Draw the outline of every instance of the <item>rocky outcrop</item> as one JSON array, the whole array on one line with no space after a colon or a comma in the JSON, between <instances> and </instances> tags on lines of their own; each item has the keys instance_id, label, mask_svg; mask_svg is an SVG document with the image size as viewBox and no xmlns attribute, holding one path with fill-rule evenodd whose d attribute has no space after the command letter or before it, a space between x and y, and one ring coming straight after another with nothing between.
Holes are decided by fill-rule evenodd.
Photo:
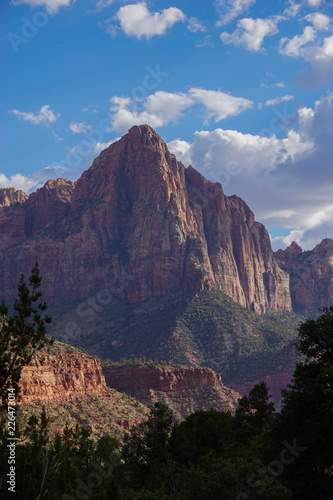
<instances>
[{"instance_id":1,"label":"rocky outcrop","mask_svg":"<svg viewBox=\"0 0 333 500\"><path fill-rule=\"evenodd\" d=\"M185 168L168 150L166 145L153 129L146 125L133 127L126 135L101 153L91 166L74 185L68 181L49 182L17 208L0 213L0 231L2 235L0 258L0 294L8 298L15 296L18 277L23 272L28 275L37 257L44 278L43 295L49 303L71 298L85 298L105 289L126 301L142 301L151 297L167 294L177 289L189 290L218 289L242 305L261 313L270 308L276 310L290 310L289 275L280 269L273 256L269 236L264 226L256 222L253 214L244 201L235 196L226 197L221 185L209 182L192 167Z\"/></svg>"},{"instance_id":2,"label":"rocky outcrop","mask_svg":"<svg viewBox=\"0 0 333 500\"><path fill-rule=\"evenodd\" d=\"M20 204L24 203L28 198L28 197L24 192L20 190L16 190L15 188L4 188L0 189L0 207L5 207L13 205L17 203Z\"/></svg>"},{"instance_id":3,"label":"rocky outcrop","mask_svg":"<svg viewBox=\"0 0 333 500\"><path fill-rule=\"evenodd\" d=\"M203 409L208 410L212 408L221 411L235 411L240 394L224 385L219 374L208 368L195 368L188 366L178 366L163 363L154 365L145 364L141 365L103 365L103 371L107 385L119 391L124 392L134 397L142 403L151 407L156 402L166 403L174 412L176 418L181 419L186 418L189 413Z\"/></svg>"},{"instance_id":4,"label":"rocky outcrop","mask_svg":"<svg viewBox=\"0 0 333 500\"><path fill-rule=\"evenodd\" d=\"M179 391L196 388L219 387L223 387L221 376L209 368L194 368L186 366L175 367L161 364L156 366L144 365L140 366L117 366L103 369L103 371L107 385L116 389L122 392L134 393L143 389L149 389L166 392L173 391Z\"/></svg>"},{"instance_id":5,"label":"rocky outcrop","mask_svg":"<svg viewBox=\"0 0 333 500\"><path fill-rule=\"evenodd\" d=\"M62 347L58 344L51 349L50 353L45 352L41 353L27 366L22 369L20 383L21 404L25 404L36 400L47 401L49 402L54 400L59 401L73 398L87 394L91 396L101 395L105 393L106 387L105 381L99 360L73 350L70 346Z\"/></svg>"},{"instance_id":6,"label":"rocky outcrop","mask_svg":"<svg viewBox=\"0 0 333 500\"><path fill-rule=\"evenodd\" d=\"M320 309L333 305L333 239L325 239L311 251L303 251L295 241L287 249L275 251L275 257L281 268L290 274L290 286L293 308L297 311L307 316L314 315L318 315Z\"/></svg>"}]
</instances>

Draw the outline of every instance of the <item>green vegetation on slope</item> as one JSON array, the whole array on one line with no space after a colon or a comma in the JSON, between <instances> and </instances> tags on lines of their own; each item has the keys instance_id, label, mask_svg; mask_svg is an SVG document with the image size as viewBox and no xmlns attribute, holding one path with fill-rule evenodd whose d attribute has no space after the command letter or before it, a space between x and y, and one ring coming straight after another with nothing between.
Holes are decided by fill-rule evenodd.
<instances>
[{"instance_id":1,"label":"green vegetation on slope","mask_svg":"<svg viewBox=\"0 0 333 500\"><path fill-rule=\"evenodd\" d=\"M84 347L88 353L117 362L123 358L147 357L155 361L168 361L180 364L203 367L209 367L222 374L224 383L257 380L267 375L293 371L297 357L293 344L297 335L297 330L302 318L294 313L269 311L265 316L261 316L237 304L231 299L218 291L211 290L199 292L178 292L162 297L153 298L137 304L131 304L112 297L105 306L98 299L98 295L85 301L71 301L49 308L53 318L53 325L50 331L56 338L72 344Z\"/></svg>"}]
</instances>

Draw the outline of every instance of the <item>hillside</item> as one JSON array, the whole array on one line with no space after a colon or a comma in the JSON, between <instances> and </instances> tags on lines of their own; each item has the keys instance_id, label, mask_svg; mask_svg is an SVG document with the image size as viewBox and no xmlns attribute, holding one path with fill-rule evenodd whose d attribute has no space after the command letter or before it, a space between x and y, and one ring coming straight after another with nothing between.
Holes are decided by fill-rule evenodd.
<instances>
[{"instance_id":1,"label":"hillside","mask_svg":"<svg viewBox=\"0 0 333 500\"><path fill-rule=\"evenodd\" d=\"M106 385L99 360L85 353L81 350L62 343L56 342L51 348L41 350L31 364L23 368L20 381L21 399L18 408L19 421L22 426L32 414L40 415L42 407L45 406L47 414L50 419L50 427L51 435L64 428L66 423L70 426L80 425L89 429L94 437L99 437L106 433L110 433L122 440L124 431L128 431L132 425L145 419L149 409L138 401L127 395L110 388Z\"/></svg>"},{"instance_id":2,"label":"hillside","mask_svg":"<svg viewBox=\"0 0 333 500\"><path fill-rule=\"evenodd\" d=\"M239 305L219 291L212 290L199 292L191 291L185 293L181 291L135 304L114 298L105 306L99 305L98 310L91 306L97 301L89 303L77 301L67 302L51 307L50 312L54 320L50 332L57 338L72 344L84 347L90 354L94 354L103 359L108 358L112 361L142 357L156 361L168 361L195 367L208 367L221 374L223 383L242 383L260 379L268 375L293 372L296 361L296 355L293 344L297 336L297 328L301 321L301 317L291 312L278 313L270 311L265 315L261 316Z\"/></svg>"}]
</instances>

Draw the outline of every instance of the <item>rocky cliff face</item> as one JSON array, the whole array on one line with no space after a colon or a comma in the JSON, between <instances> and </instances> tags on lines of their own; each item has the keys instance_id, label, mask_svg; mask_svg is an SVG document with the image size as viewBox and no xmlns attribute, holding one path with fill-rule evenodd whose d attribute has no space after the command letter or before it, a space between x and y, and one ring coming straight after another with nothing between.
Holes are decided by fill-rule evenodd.
<instances>
[{"instance_id":1,"label":"rocky cliff face","mask_svg":"<svg viewBox=\"0 0 333 500\"><path fill-rule=\"evenodd\" d=\"M16 203L20 204L25 202L26 201L28 197L27 196L24 192L20 190L16 190L15 188L3 188L5 189L0 189L0 207L4 207L8 206L13 205Z\"/></svg>"},{"instance_id":2,"label":"rocky cliff face","mask_svg":"<svg viewBox=\"0 0 333 500\"><path fill-rule=\"evenodd\" d=\"M66 399L70 399L88 394L91 396L101 395L105 393L106 387L105 381L99 360L78 352L72 352L71 347L63 348L58 344L52 348L50 353L44 352L37 357L30 365L23 368L21 375L20 383L22 402L24 404L37 400L46 401L60 401Z\"/></svg>"},{"instance_id":3,"label":"rocky cliff face","mask_svg":"<svg viewBox=\"0 0 333 500\"><path fill-rule=\"evenodd\" d=\"M1 237L0 260L0 294L8 298L15 296L18 277L22 272L28 274L37 258L44 278L43 295L50 304L67 298L85 298L105 289L127 301L142 301L153 296L164 295L176 289L219 289L242 305L261 313L270 308L276 310L290 310L289 275L280 269L273 256L267 231L261 224L255 222L253 214L244 201L234 196L225 197L221 185L209 182L191 167L185 168L168 150L166 145L152 128L146 126L135 126L120 140L104 150L75 184L62 180L48 183L19 206L0 210L0 231Z\"/></svg>"},{"instance_id":4,"label":"rocky cliff face","mask_svg":"<svg viewBox=\"0 0 333 500\"><path fill-rule=\"evenodd\" d=\"M324 239L321 243L316 246L312 251L303 251L295 241L287 249L275 251L275 257L281 268L290 274L290 286L293 308L297 311L308 316L311 315L317 315L320 309L333 305L333 239Z\"/></svg>"},{"instance_id":5,"label":"rocky cliff face","mask_svg":"<svg viewBox=\"0 0 333 500\"><path fill-rule=\"evenodd\" d=\"M117 390L131 395L145 405L151 406L158 401L164 402L174 411L176 418L184 419L192 412L203 409L208 410L212 408L221 411L235 411L239 397L241 397L239 393L227 387L222 383L221 376L209 368L195 368L188 366L178 366L163 364L153 365L142 365L124 365L104 366L103 371L107 385Z\"/></svg>"},{"instance_id":6,"label":"rocky cliff face","mask_svg":"<svg viewBox=\"0 0 333 500\"><path fill-rule=\"evenodd\" d=\"M175 367L159 365L155 367L147 365L137 366L125 366L127 365L108 368L104 368L103 371L107 385L120 391L132 393L144 389L149 389L166 392L175 391L179 391L196 388L219 387L223 387L221 376L209 368Z\"/></svg>"}]
</instances>

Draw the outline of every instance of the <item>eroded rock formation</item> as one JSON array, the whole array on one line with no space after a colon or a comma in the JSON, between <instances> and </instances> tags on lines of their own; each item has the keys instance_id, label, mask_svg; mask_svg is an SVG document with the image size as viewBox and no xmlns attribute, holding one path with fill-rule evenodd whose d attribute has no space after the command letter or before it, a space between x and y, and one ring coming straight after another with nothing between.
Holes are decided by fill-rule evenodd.
<instances>
[{"instance_id":1,"label":"eroded rock formation","mask_svg":"<svg viewBox=\"0 0 333 500\"><path fill-rule=\"evenodd\" d=\"M99 359L77 352L73 352L69 345L67 348L57 346L52 348L50 353L44 352L38 355L36 359L32 361L30 365L23 368L21 375L20 384L22 403L25 404L36 400L49 401L60 401L66 399L70 399L87 394L91 396L101 395L105 392L106 386Z\"/></svg>"},{"instance_id":2,"label":"eroded rock formation","mask_svg":"<svg viewBox=\"0 0 333 500\"><path fill-rule=\"evenodd\" d=\"M147 125L134 127L123 137L100 154L89 170L85 171L75 185L66 180L50 181L20 205L0 209L0 232L1 236L0 259L0 295L10 298L14 297L19 276L23 271L27 276L37 258L44 278L43 293L49 304L69 298L85 298L105 289L127 301L142 301L153 296L164 295L176 289L219 289L242 305L261 313L270 308L276 310L290 310L289 275L280 268L274 258L268 233L262 224L255 222L254 215L244 201L235 196L226 197L220 184L209 182L192 167L185 168L168 150L166 145L154 130Z\"/></svg>"},{"instance_id":3,"label":"eroded rock formation","mask_svg":"<svg viewBox=\"0 0 333 500\"><path fill-rule=\"evenodd\" d=\"M176 418L186 418L189 413L203 409L208 410L212 408L221 411L235 411L240 394L223 384L221 376L209 368L195 368L188 366L177 366L165 364L150 365L145 364L141 365L125 365L103 366L103 372L108 386L132 396L147 406L151 406L158 401L166 403L174 412Z\"/></svg>"},{"instance_id":4,"label":"eroded rock formation","mask_svg":"<svg viewBox=\"0 0 333 500\"><path fill-rule=\"evenodd\" d=\"M295 241L287 249L275 251L275 256L281 268L290 274L290 286L293 308L297 311L307 316L314 315L318 315L320 309L333 305L333 239L325 239L310 251L303 251Z\"/></svg>"}]
</instances>

